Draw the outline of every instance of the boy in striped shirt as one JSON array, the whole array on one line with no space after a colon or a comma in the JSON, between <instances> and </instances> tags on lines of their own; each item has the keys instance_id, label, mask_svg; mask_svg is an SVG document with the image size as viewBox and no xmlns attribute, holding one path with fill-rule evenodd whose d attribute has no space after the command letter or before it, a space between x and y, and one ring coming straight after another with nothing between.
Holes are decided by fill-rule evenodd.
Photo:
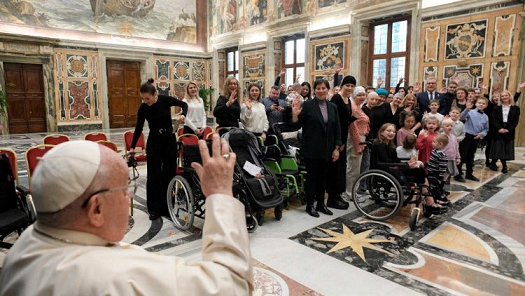
<instances>
[{"instance_id":1,"label":"boy in striped shirt","mask_svg":"<svg viewBox=\"0 0 525 296\"><path fill-rule=\"evenodd\" d=\"M440 204L445 205L451 204L449 200L443 195L444 177L447 170L448 163L448 159L443 149L448 145L448 136L444 134L438 134L433 140L432 144L434 149L432 150L430 158L427 165L428 176L436 179L439 183L436 182L436 185L439 184L438 188L431 187L431 191L433 196Z\"/></svg>"}]
</instances>

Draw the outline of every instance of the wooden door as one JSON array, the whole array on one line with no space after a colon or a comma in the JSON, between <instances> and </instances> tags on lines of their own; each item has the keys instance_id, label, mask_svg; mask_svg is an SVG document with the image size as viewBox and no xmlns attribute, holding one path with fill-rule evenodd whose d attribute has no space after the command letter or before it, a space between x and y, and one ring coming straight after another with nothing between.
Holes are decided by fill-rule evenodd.
<instances>
[{"instance_id":1,"label":"wooden door","mask_svg":"<svg viewBox=\"0 0 525 296\"><path fill-rule=\"evenodd\" d=\"M42 65L10 63L4 63L5 80L7 87L7 95L9 102L8 112L9 132L12 134L26 133L47 132L46 123L45 100L44 96L43 77Z\"/></svg>"},{"instance_id":2,"label":"wooden door","mask_svg":"<svg viewBox=\"0 0 525 296\"><path fill-rule=\"evenodd\" d=\"M136 125L137 116L137 112L141 102L139 91L140 85L140 62L116 61L107 61L108 92L110 128L133 127Z\"/></svg>"}]
</instances>

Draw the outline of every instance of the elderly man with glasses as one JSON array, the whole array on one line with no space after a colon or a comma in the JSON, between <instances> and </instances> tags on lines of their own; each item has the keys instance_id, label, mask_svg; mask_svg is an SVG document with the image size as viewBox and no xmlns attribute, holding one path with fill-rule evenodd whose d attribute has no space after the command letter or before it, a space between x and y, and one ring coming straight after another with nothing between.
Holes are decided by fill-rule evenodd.
<instances>
[{"instance_id":1,"label":"elderly man with glasses","mask_svg":"<svg viewBox=\"0 0 525 296\"><path fill-rule=\"evenodd\" d=\"M37 222L25 230L7 255L0 277L0 295L32 295L41 294L88 295L248 295L252 287L253 278L244 206L232 196L232 175L236 158L234 153L230 154L228 144L215 135L212 143L213 157L209 156L208 148L202 140L199 144L203 165L193 163L202 185L202 191L206 197L206 216L202 237L202 261L189 264L182 258L152 254L139 247L118 242L123 238L127 228L130 196L128 166L118 154L106 147L90 141L72 141L56 146L42 158L36 169L32 182L32 192L37 214Z\"/></svg>"}]
</instances>

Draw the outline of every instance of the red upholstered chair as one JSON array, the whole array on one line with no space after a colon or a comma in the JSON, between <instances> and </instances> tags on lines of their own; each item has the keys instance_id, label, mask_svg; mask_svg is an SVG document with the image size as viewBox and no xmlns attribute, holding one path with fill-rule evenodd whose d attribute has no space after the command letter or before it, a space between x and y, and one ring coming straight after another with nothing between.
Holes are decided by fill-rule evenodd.
<instances>
[{"instance_id":1,"label":"red upholstered chair","mask_svg":"<svg viewBox=\"0 0 525 296\"><path fill-rule=\"evenodd\" d=\"M215 133L216 132L212 132L212 133L207 134L205 138L204 137L205 140L212 139L212 138Z\"/></svg>"},{"instance_id":2,"label":"red upholstered chair","mask_svg":"<svg viewBox=\"0 0 525 296\"><path fill-rule=\"evenodd\" d=\"M207 126L206 126L203 132L203 139L208 139L208 135L213 133L213 131L211 127Z\"/></svg>"},{"instance_id":3,"label":"red upholstered chair","mask_svg":"<svg viewBox=\"0 0 525 296\"><path fill-rule=\"evenodd\" d=\"M103 145L115 151L116 152L118 152L118 148L116 144L115 143L110 141L100 140L101 141L96 141L98 144Z\"/></svg>"},{"instance_id":4,"label":"red upholstered chair","mask_svg":"<svg viewBox=\"0 0 525 296\"><path fill-rule=\"evenodd\" d=\"M16 181L16 184L17 186L21 184L19 184L18 175L17 156L15 151L9 148L0 148L0 154L6 154L9 159L9 160L13 175Z\"/></svg>"},{"instance_id":5,"label":"red upholstered chair","mask_svg":"<svg viewBox=\"0 0 525 296\"><path fill-rule=\"evenodd\" d=\"M59 134L54 134L44 137L43 142L44 145L57 145L64 142L70 141L70 139L67 135Z\"/></svg>"},{"instance_id":6,"label":"red upholstered chair","mask_svg":"<svg viewBox=\"0 0 525 296\"><path fill-rule=\"evenodd\" d=\"M28 181L30 185L31 183L31 177L41 157L42 157L50 150L55 146L53 145L39 145L31 147L26 151L25 156L25 158L27 166L28 174Z\"/></svg>"},{"instance_id":7,"label":"red upholstered chair","mask_svg":"<svg viewBox=\"0 0 525 296\"><path fill-rule=\"evenodd\" d=\"M84 136L84 140L97 142L100 141L107 141L108 139L106 134L102 132L92 132L85 135Z\"/></svg>"},{"instance_id":8,"label":"red upholstered chair","mask_svg":"<svg viewBox=\"0 0 525 296\"><path fill-rule=\"evenodd\" d=\"M144 135L142 132L141 135L138 140L136 144L135 150L136 150L135 159L140 162L144 162L147 161L147 157L145 153L146 146L145 144ZM129 130L124 133L124 140L126 152L126 156L127 156L131 147L132 139L133 141L134 130ZM139 150L142 149L141 153L137 150Z\"/></svg>"},{"instance_id":9,"label":"red upholstered chair","mask_svg":"<svg viewBox=\"0 0 525 296\"><path fill-rule=\"evenodd\" d=\"M177 135L176 133L177 137L178 137L184 134L184 129L185 128L181 127L177 129Z\"/></svg>"},{"instance_id":10,"label":"red upholstered chair","mask_svg":"<svg viewBox=\"0 0 525 296\"><path fill-rule=\"evenodd\" d=\"M177 138L178 141L183 143L187 145L198 145L199 137L193 134L183 134Z\"/></svg>"}]
</instances>

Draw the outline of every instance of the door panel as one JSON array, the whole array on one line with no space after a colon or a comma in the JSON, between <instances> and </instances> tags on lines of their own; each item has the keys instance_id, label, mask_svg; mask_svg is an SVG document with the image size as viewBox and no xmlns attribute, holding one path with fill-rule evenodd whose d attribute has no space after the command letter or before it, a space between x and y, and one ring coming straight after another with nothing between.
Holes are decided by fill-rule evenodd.
<instances>
[{"instance_id":1,"label":"door panel","mask_svg":"<svg viewBox=\"0 0 525 296\"><path fill-rule=\"evenodd\" d=\"M136 123L136 115L141 102L139 93L140 81L140 66L139 62L116 61L107 61L108 82L110 127L113 128L130 127L134 127Z\"/></svg>"},{"instance_id":2,"label":"door panel","mask_svg":"<svg viewBox=\"0 0 525 296\"><path fill-rule=\"evenodd\" d=\"M11 134L23 133L46 132L45 105L45 100L44 96L42 65L4 63L5 81L8 86L7 94L9 102L8 112L9 120L9 129Z\"/></svg>"}]
</instances>

